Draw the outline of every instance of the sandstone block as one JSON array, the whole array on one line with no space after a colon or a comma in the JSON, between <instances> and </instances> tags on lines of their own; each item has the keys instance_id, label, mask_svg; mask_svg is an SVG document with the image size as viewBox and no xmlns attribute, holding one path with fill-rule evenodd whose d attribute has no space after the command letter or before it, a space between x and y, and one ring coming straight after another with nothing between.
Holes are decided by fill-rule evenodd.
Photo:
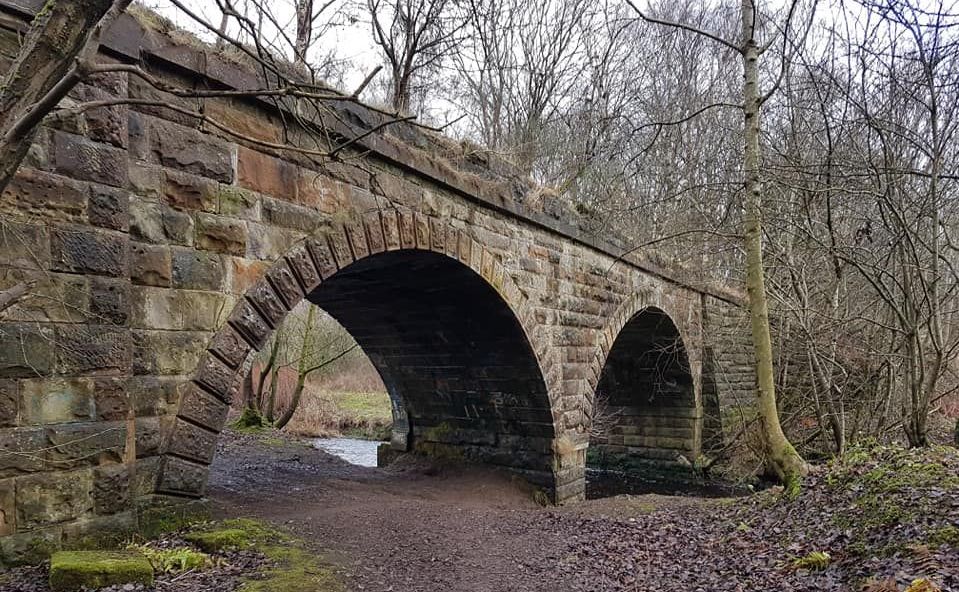
<instances>
[{"instance_id":1,"label":"sandstone block","mask_svg":"<svg viewBox=\"0 0 959 592\"><path fill-rule=\"evenodd\" d=\"M57 370L65 374L106 373L119 373L129 369L131 360L131 340L129 332L122 328L104 325L89 324L72 326L61 325L56 328L57 344Z\"/></svg>"},{"instance_id":2,"label":"sandstone block","mask_svg":"<svg viewBox=\"0 0 959 592\"><path fill-rule=\"evenodd\" d=\"M208 212L215 212L217 207L217 184L209 179L176 171L169 170L164 172L163 196L166 203L174 208L184 210L198 210Z\"/></svg>"},{"instance_id":3,"label":"sandstone block","mask_svg":"<svg viewBox=\"0 0 959 592\"><path fill-rule=\"evenodd\" d=\"M28 224L23 224L0 220L0 265L20 268L45 270L49 268L50 252L50 243L49 234L45 226Z\"/></svg>"},{"instance_id":4,"label":"sandstone block","mask_svg":"<svg viewBox=\"0 0 959 592\"><path fill-rule=\"evenodd\" d=\"M54 137L55 167L57 172L78 180L90 181L121 188L126 186L128 180L126 155L125 151L103 144L92 142L82 137L62 132L55 132Z\"/></svg>"},{"instance_id":5,"label":"sandstone block","mask_svg":"<svg viewBox=\"0 0 959 592\"><path fill-rule=\"evenodd\" d=\"M15 380L0 379L0 428L12 427L17 425L19 414L19 383Z\"/></svg>"},{"instance_id":6,"label":"sandstone block","mask_svg":"<svg viewBox=\"0 0 959 592\"><path fill-rule=\"evenodd\" d=\"M180 412L180 416L195 423L205 426L211 430L219 432L223 428L229 408L227 404L190 382L182 387L184 392Z\"/></svg>"},{"instance_id":7,"label":"sandstone block","mask_svg":"<svg viewBox=\"0 0 959 592\"><path fill-rule=\"evenodd\" d=\"M83 421L93 419L94 409L93 391L94 387L92 379L86 378L52 378L50 379L31 379L21 381L20 392L21 423L39 425Z\"/></svg>"},{"instance_id":8,"label":"sandstone block","mask_svg":"<svg viewBox=\"0 0 959 592\"><path fill-rule=\"evenodd\" d=\"M8 536L16 533L15 485L14 479L4 479L0 481L0 537Z\"/></svg>"},{"instance_id":9,"label":"sandstone block","mask_svg":"<svg viewBox=\"0 0 959 592\"><path fill-rule=\"evenodd\" d=\"M240 146L238 152L237 184L248 189L283 199L296 201L297 179L297 170L295 166L283 160Z\"/></svg>"},{"instance_id":10,"label":"sandstone block","mask_svg":"<svg viewBox=\"0 0 959 592\"><path fill-rule=\"evenodd\" d=\"M47 455L44 451L47 441L43 430L38 428L0 429L0 478L15 476L43 470Z\"/></svg>"},{"instance_id":11,"label":"sandstone block","mask_svg":"<svg viewBox=\"0 0 959 592\"><path fill-rule=\"evenodd\" d=\"M210 135L178 125L152 118L147 118L149 149L153 159L164 166L225 183L233 183L233 158L231 146Z\"/></svg>"},{"instance_id":12,"label":"sandstone block","mask_svg":"<svg viewBox=\"0 0 959 592\"><path fill-rule=\"evenodd\" d=\"M224 277L224 262L220 255L213 253L208 253L182 248L173 248L172 272L173 286L177 288L203 290L218 290L223 287Z\"/></svg>"},{"instance_id":13,"label":"sandstone block","mask_svg":"<svg viewBox=\"0 0 959 592\"><path fill-rule=\"evenodd\" d=\"M63 473L48 473L23 477L17 479L17 521L20 529L28 529L41 527L76 519L92 511L93 507L92 491L93 487L93 475L90 469Z\"/></svg>"},{"instance_id":14,"label":"sandstone block","mask_svg":"<svg viewBox=\"0 0 959 592\"><path fill-rule=\"evenodd\" d=\"M30 377L49 374L56 366L56 351L53 345L55 337L53 328L33 323L0 323L0 377Z\"/></svg>"},{"instance_id":15,"label":"sandstone block","mask_svg":"<svg viewBox=\"0 0 959 592\"><path fill-rule=\"evenodd\" d=\"M123 276L127 274L129 254L128 240L123 236L78 227L74 228L61 227L53 230L51 234L51 248L52 270L59 271L107 275L112 276Z\"/></svg>"},{"instance_id":16,"label":"sandstone block","mask_svg":"<svg viewBox=\"0 0 959 592\"><path fill-rule=\"evenodd\" d=\"M245 255L247 242L247 230L245 222L236 219L206 214L198 214L196 221L196 245L200 249L235 255Z\"/></svg>"},{"instance_id":17,"label":"sandstone block","mask_svg":"<svg viewBox=\"0 0 959 592\"><path fill-rule=\"evenodd\" d=\"M64 177L28 168L21 168L0 196L0 211L13 217L28 216L41 217L45 220L57 220L75 222L84 221L87 208L87 189L84 184Z\"/></svg>"},{"instance_id":18,"label":"sandstone block","mask_svg":"<svg viewBox=\"0 0 959 592\"><path fill-rule=\"evenodd\" d=\"M88 200L87 214L90 224L97 226L114 230L125 231L129 228L129 207L130 197L127 192L100 185L93 185Z\"/></svg>"},{"instance_id":19,"label":"sandstone block","mask_svg":"<svg viewBox=\"0 0 959 592\"><path fill-rule=\"evenodd\" d=\"M134 284L163 287L170 287L173 275L173 266L170 248L165 246L156 246L143 243L131 243L130 279Z\"/></svg>"},{"instance_id":20,"label":"sandstone block","mask_svg":"<svg viewBox=\"0 0 959 592\"><path fill-rule=\"evenodd\" d=\"M100 466L94 469L93 480L93 512L100 515L113 514L129 509L132 504L130 493L130 481L129 468L124 464L117 463Z\"/></svg>"}]
</instances>

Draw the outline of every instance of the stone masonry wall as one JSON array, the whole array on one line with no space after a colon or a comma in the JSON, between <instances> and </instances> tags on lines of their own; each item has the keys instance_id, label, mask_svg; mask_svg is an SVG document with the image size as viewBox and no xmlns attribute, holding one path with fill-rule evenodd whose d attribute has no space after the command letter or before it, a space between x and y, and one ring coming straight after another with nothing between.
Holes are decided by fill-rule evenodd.
<instances>
[{"instance_id":1,"label":"stone masonry wall","mask_svg":"<svg viewBox=\"0 0 959 592\"><path fill-rule=\"evenodd\" d=\"M391 249L431 250L470 268L501 298L522 331L544 392L545 416L517 404L497 423L491 445L484 447L437 429L421 429L416 436L431 450L477 451L477 459L524 470L563 500L581 498L592 396L611 345L626 322L646 307L656 306L672 318L685 341L699 409L705 386L724 406L751 393L751 376L743 363L736 296L685 284L627 258L617 262L613 245L584 236L578 227L523 204L529 183L504 175L500 164L467 159L454 145L405 124L374 135L343 161L321 161L235 139L188 117L157 107L116 106L85 113L57 129L43 128L14 182L0 197L0 289L31 279L34 296L9 310L0 321L0 563L38 545L72 544L93 528L132 529L137 521L136 501L158 490L188 497L203 495L205 476L244 358L296 302L354 262ZM103 59L149 63L154 75L205 84L218 71L217 84L250 76L152 32L126 17L107 40ZM276 111L263 103L207 98L190 106L265 143L293 137L315 145L318 139L301 129L283 127ZM178 101L125 74L107 74L77 88L68 101L111 97ZM10 20L0 20L0 68L7 67L17 32ZM356 120L370 115L351 105ZM206 63L205 76L190 65Z\"/></svg>"}]
</instances>

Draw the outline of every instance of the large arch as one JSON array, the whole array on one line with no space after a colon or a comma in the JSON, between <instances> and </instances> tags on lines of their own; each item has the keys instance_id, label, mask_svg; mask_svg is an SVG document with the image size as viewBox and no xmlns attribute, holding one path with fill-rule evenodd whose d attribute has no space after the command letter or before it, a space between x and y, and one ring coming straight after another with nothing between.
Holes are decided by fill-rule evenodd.
<instances>
[{"instance_id":1,"label":"large arch","mask_svg":"<svg viewBox=\"0 0 959 592\"><path fill-rule=\"evenodd\" d=\"M592 390L590 452L591 463L625 467L655 463L674 463L682 457L693 461L701 450L701 434L700 373L689 348L690 341L682 329L662 307L631 300L614 318L614 329L602 352L601 364L591 377Z\"/></svg>"},{"instance_id":2,"label":"large arch","mask_svg":"<svg viewBox=\"0 0 959 592\"><path fill-rule=\"evenodd\" d=\"M393 400L396 420L393 441L395 448L504 466L523 472L529 479L551 490L554 486L552 442L556 433L544 360L539 337L524 296L503 269L499 259L468 235L438 218L388 209L328 230L292 249L272 266L235 307L227 322L215 335L192 380L182 388L179 410L165 450L163 466L156 488L160 493L199 498L205 491L207 470L248 355L262 348L289 311L305 298L322 307L352 334L377 367Z\"/></svg>"}]
</instances>

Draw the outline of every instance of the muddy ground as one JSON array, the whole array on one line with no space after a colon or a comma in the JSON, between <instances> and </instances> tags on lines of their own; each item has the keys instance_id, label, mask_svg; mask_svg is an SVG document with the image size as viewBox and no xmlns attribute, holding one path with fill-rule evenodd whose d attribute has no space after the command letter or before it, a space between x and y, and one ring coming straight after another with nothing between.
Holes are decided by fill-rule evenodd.
<instances>
[{"instance_id":1,"label":"muddy ground","mask_svg":"<svg viewBox=\"0 0 959 592\"><path fill-rule=\"evenodd\" d=\"M859 575L835 570L815 571L794 569L788 551L775 542L783 533L750 534L730 516L731 500L646 495L608 498L560 508L543 508L534 503L530 494L507 476L490 471L428 468L409 461L385 470L357 467L297 442L234 436L223 438L211 474L210 495L220 517L253 516L283 524L304 538L338 568L349 590L446 592L573 591L860 590L862 578L872 575L891 577L905 586L917 575L881 565L865 566ZM782 523L783 532L793 526Z\"/></svg>"}]
</instances>

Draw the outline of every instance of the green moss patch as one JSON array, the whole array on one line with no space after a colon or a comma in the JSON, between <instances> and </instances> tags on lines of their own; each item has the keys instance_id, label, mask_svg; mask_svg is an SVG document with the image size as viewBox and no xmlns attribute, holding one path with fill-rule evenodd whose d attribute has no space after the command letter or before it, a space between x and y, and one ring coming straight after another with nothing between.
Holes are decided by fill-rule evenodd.
<instances>
[{"instance_id":1,"label":"green moss patch","mask_svg":"<svg viewBox=\"0 0 959 592\"><path fill-rule=\"evenodd\" d=\"M295 545L283 545L273 544L260 548L271 561L272 567L266 571L261 579L249 580L241 586L240 592L341 592L345 590L331 566L322 562L314 553Z\"/></svg>"},{"instance_id":2,"label":"green moss patch","mask_svg":"<svg viewBox=\"0 0 959 592\"><path fill-rule=\"evenodd\" d=\"M145 556L136 552L76 551L63 551L52 554L49 578L50 587L55 592L65 592L78 591L84 588L93 589L119 584L137 584L152 585L154 577L153 567Z\"/></svg>"},{"instance_id":3,"label":"green moss patch","mask_svg":"<svg viewBox=\"0 0 959 592\"><path fill-rule=\"evenodd\" d=\"M141 545L134 548L149 560L155 571L165 573L179 573L187 571L204 569L213 565L213 562L209 555L187 547L181 547L162 549L155 548L148 545Z\"/></svg>"}]
</instances>

